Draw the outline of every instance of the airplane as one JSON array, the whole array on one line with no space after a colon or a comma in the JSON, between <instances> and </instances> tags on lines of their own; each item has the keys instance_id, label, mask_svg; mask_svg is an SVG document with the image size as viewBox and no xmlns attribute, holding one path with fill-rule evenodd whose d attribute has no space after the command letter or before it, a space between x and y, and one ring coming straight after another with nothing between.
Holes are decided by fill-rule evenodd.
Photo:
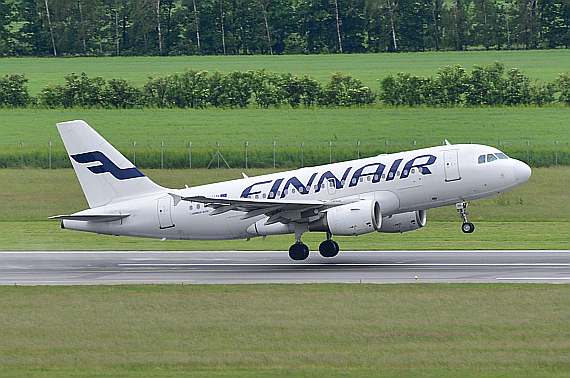
<instances>
[{"instance_id":1,"label":"airplane","mask_svg":"<svg viewBox=\"0 0 570 378\"><path fill-rule=\"evenodd\" d=\"M296 241L288 250L292 260L305 260L309 255L309 249L300 239L305 232L324 232L327 238L319 245L320 255L329 258L339 254L339 246L332 235L355 236L373 232L400 233L420 229L426 225L426 210L454 204L463 222L461 228L464 233L472 233L475 225L467 220L466 206L469 202L503 193L524 184L531 177L531 169L527 164L509 157L496 148L477 144L451 144L446 140L444 145L252 177L245 175L240 179L181 189L169 189L154 183L83 120L56 124L90 208L73 214L49 217L61 221L61 228L110 235L179 240L218 240L247 239L282 234L294 234Z\"/></svg>"}]
</instances>

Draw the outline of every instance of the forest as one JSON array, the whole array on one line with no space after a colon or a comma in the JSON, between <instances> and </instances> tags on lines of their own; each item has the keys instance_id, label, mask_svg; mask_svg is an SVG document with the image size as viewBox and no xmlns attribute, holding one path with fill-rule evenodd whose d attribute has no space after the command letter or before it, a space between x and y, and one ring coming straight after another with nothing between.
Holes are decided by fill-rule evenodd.
<instances>
[{"instance_id":1,"label":"forest","mask_svg":"<svg viewBox=\"0 0 570 378\"><path fill-rule=\"evenodd\" d=\"M0 56L72 57L77 56L137 56L291 54L405 52L430 51L457 51L479 49L549 49L570 47L570 0L180 0L0 0Z\"/></svg>"}]
</instances>

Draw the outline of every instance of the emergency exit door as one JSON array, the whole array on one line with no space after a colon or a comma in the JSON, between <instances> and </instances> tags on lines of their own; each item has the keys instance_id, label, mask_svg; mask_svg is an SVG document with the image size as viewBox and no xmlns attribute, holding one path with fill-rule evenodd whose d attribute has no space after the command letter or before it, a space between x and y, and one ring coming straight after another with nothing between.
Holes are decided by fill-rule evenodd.
<instances>
[{"instance_id":1,"label":"emergency exit door","mask_svg":"<svg viewBox=\"0 0 570 378\"><path fill-rule=\"evenodd\" d=\"M455 181L461 179L458 163L458 150L453 150L451 151L444 151L444 167L446 182Z\"/></svg>"},{"instance_id":2,"label":"emergency exit door","mask_svg":"<svg viewBox=\"0 0 570 378\"><path fill-rule=\"evenodd\" d=\"M158 199L157 204L157 211L159 223L159 228L162 229L174 227L172 220L171 213L171 209L172 197L168 196Z\"/></svg>"}]
</instances>

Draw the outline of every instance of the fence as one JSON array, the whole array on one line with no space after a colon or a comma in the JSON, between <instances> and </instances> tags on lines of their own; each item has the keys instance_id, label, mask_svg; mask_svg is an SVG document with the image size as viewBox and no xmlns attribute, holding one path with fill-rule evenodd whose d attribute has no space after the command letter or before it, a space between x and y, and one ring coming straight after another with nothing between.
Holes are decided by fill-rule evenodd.
<instances>
[{"instance_id":1,"label":"fence","mask_svg":"<svg viewBox=\"0 0 570 378\"><path fill-rule=\"evenodd\" d=\"M417 141L363 141L347 142L333 141L314 143L249 142L182 143L169 143L165 142L143 143L134 142L116 143L116 147L139 168L144 169L242 168L299 168L368 157L384 154L433 146L442 144L441 142ZM0 145L0 168L38 168L47 169L70 168L71 164L62 143L48 142L40 145L22 142ZM462 143L478 143L497 147L511 157L525 162L534 167L556 167L560 165L570 166L570 143L565 141L553 141L549 143L541 143L530 141L501 141L495 142L466 141Z\"/></svg>"}]
</instances>

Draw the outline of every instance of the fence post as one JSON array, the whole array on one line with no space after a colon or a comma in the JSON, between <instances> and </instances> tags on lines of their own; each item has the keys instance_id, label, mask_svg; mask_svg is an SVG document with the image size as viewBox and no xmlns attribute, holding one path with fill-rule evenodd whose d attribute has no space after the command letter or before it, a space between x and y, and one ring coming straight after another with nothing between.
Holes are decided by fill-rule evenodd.
<instances>
[{"instance_id":1,"label":"fence post","mask_svg":"<svg viewBox=\"0 0 570 378\"><path fill-rule=\"evenodd\" d=\"M558 141L555 141L555 153L556 169L558 166Z\"/></svg>"},{"instance_id":2,"label":"fence post","mask_svg":"<svg viewBox=\"0 0 570 378\"><path fill-rule=\"evenodd\" d=\"M164 169L164 142L161 142L161 169Z\"/></svg>"},{"instance_id":3,"label":"fence post","mask_svg":"<svg viewBox=\"0 0 570 378\"><path fill-rule=\"evenodd\" d=\"M133 142L133 165L137 166L136 165L136 142Z\"/></svg>"},{"instance_id":4,"label":"fence post","mask_svg":"<svg viewBox=\"0 0 570 378\"><path fill-rule=\"evenodd\" d=\"M276 158L275 149L276 143L274 140L273 145L273 167L275 170L276 166Z\"/></svg>"},{"instance_id":5,"label":"fence post","mask_svg":"<svg viewBox=\"0 0 570 378\"><path fill-rule=\"evenodd\" d=\"M248 169L248 141L246 141L245 144L245 169Z\"/></svg>"},{"instance_id":6,"label":"fence post","mask_svg":"<svg viewBox=\"0 0 570 378\"><path fill-rule=\"evenodd\" d=\"M416 148L416 142L414 139L413 144L414 151Z\"/></svg>"},{"instance_id":7,"label":"fence post","mask_svg":"<svg viewBox=\"0 0 570 378\"><path fill-rule=\"evenodd\" d=\"M23 150L24 142L21 142L21 169L24 169L24 154Z\"/></svg>"},{"instance_id":8,"label":"fence post","mask_svg":"<svg viewBox=\"0 0 570 378\"><path fill-rule=\"evenodd\" d=\"M527 149L527 165L530 165L530 161L529 163L530 160L529 151L529 146L530 142L528 141L526 141Z\"/></svg>"},{"instance_id":9,"label":"fence post","mask_svg":"<svg viewBox=\"0 0 570 378\"><path fill-rule=\"evenodd\" d=\"M503 148L502 147L502 141L499 141L499 149Z\"/></svg>"},{"instance_id":10,"label":"fence post","mask_svg":"<svg viewBox=\"0 0 570 378\"><path fill-rule=\"evenodd\" d=\"M332 162L332 141L329 141L329 164L333 163Z\"/></svg>"},{"instance_id":11,"label":"fence post","mask_svg":"<svg viewBox=\"0 0 570 378\"><path fill-rule=\"evenodd\" d=\"M302 169L304 166L304 142L301 142L301 153L302 157L301 155L302 161Z\"/></svg>"},{"instance_id":12,"label":"fence post","mask_svg":"<svg viewBox=\"0 0 570 378\"><path fill-rule=\"evenodd\" d=\"M192 142L189 142L189 169L192 169Z\"/></svg>"},{"instance_id":13,"label":"fence post","mask_svg":"<svg viewBox=\"0 0 570 378\"><path fill-rule=\"evenodd\" d=\"M51 171L52 167L52 142L49 142L49 168Z\"/></svg>"},{"instance_id":14,"label":"fence post","mask_svg":"<svg viewBox=\"0 0 570 378\"><path fill-rule=\"evenodd\" d=\"M357 144L357 159L360 159L360 141L358 141Z\"/></svg>"}]
</instances>

